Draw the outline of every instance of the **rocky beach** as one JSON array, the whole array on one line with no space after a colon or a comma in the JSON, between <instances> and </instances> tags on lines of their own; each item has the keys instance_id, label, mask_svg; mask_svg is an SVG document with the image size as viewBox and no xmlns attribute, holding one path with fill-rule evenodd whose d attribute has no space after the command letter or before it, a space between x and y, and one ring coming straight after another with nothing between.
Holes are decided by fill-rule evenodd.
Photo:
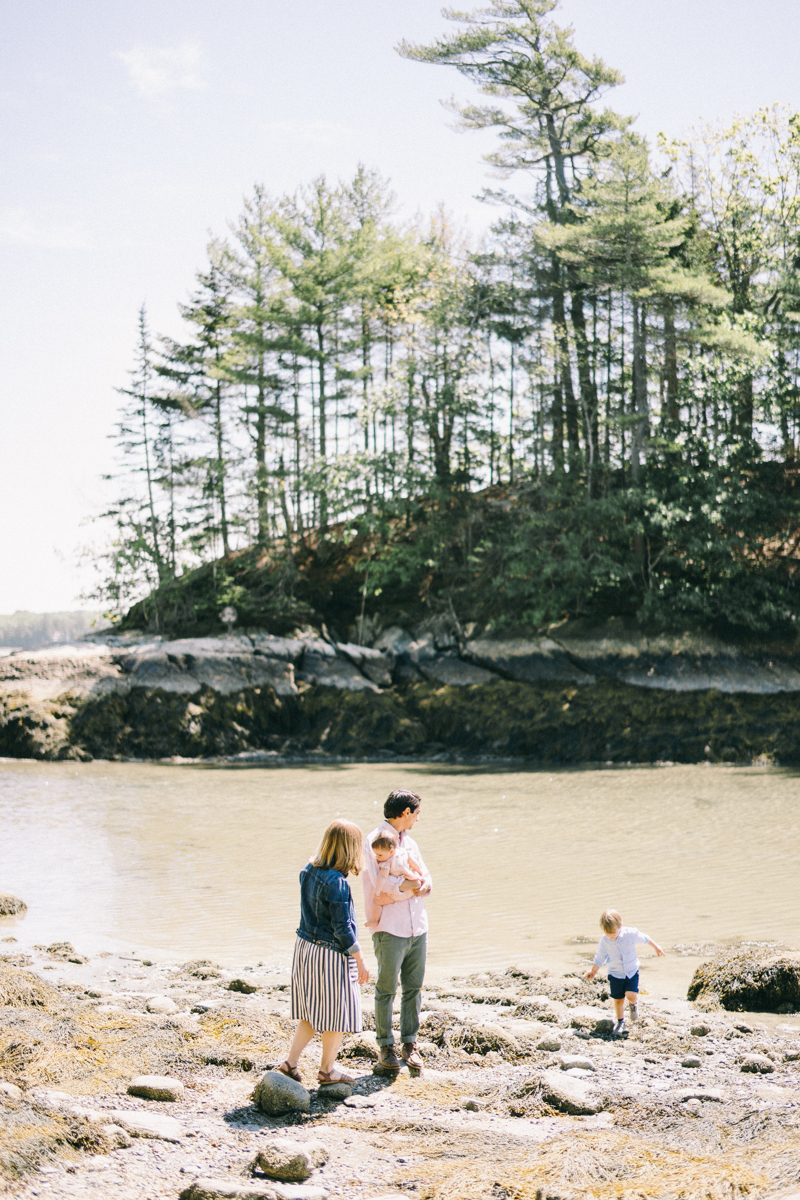
<instances>
[{"instance_id":1,"label":"rocky beach","mask_svg":"<svg viewBox=\"0 0 800 1200\"><path fill-rule=\"evenodd\" d=\"M693 1000L643 995L640 1019L622 1039L613 1039L605 981L512 968L458 978L425 989L420 1046L426 1070L392 1080L376 1075L369 986L364 992L365 1032L348 1038L341 1059L355 1077L353 1088L318 1089L313 1046L301 1062L303 1087L270 1070L283 1058L290 1032L288 976L257 963L226 971L208 960L156 964L130 953L83 955L67 942L22 953L5 937L0 960L0 1172L7 1193L23 1198L102 1197L145 1200L381 1198L567 1200L589 1197L780 1198L800 1195L800 955L767 950L721 951L694 975ZM734 1011L745 1003L771 1011Z\"/></svg>"}]
</instances>

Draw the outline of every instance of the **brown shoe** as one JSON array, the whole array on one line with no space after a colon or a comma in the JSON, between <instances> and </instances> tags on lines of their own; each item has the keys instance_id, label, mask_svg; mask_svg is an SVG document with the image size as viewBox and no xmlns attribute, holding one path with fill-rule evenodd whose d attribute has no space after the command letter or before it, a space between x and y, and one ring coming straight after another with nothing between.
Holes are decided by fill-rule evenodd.
<instances>
[{"instance_id":1,"label":"brown shoe","mask_svg":"<svg viewBox=\"0 0 800 1200\"><path fill-rule=\"evenodd\" d=\"M374 1072L380 1074L397 1074L401 1070L402 1062L397 1058L393 1044L379 1046L379 1058L374 1068Z\"/></svg>"},{"instance_id":2,"label":"brown shoe","mask_svg":"<svg viewBox=\"0 0 800 1200\"><path fill-rule=\"evenodd\" d=\"M415 1043L403 1043L401 1050L402 1060L411 1070L419 1072L423 1070L424 1065Z\"/></svg>"}]
</instances>

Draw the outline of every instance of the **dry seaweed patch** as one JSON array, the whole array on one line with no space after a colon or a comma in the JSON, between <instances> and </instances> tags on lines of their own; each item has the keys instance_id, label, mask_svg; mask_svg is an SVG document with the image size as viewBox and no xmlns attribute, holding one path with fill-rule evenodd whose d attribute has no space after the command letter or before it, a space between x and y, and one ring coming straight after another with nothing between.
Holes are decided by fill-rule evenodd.
<instances>
[{"instance_id":1,"label":"dry seaweed patch","mask_svg":"<svg viewBox=\"0 0 800 1200\"><path fill-rule=\"evenodd\" d=\"M0 1178L13 1182L58 1155L76 1159L78 1150L101 1152L107 1148L97 1131L76 1117L0 1097Z\"/></svg>"}]
</instances>

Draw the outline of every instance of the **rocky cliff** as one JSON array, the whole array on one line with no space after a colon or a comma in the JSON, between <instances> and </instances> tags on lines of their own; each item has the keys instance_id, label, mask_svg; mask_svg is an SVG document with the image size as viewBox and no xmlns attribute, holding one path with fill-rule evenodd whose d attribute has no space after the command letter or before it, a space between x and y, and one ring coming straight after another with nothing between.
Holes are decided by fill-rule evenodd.
<instances>
[{"instance_id":1,"label":"rocky cliff","mask_svg":"<svg viewBox=\"0 0 800 1200\"><path fill-rule=\"evenodd\" d=\"M139 758L232 756L278 760L325 754L352 757L511 757L551 763L683 761L800 761L800 658L790 648L781 655L768 648L743 649L699 634L650 636L618 620L588 630L565 624L546 637L470 636L456 622L440 617L411 629L372 630L371 646L335 642L324 629L304 628L285 638L257 630L229 636L171 640L138 634L103 637L0 658L0 755L48 759Z\"/></svg>"}]
</instances>

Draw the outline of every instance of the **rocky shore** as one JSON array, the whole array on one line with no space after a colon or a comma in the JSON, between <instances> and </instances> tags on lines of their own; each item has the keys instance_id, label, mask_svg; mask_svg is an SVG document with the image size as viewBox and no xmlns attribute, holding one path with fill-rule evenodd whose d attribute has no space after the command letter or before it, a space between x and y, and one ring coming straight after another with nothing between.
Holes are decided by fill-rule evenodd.
<instances>
[{"instance_id":1,"label":"rocky shore","mask_svg":"<svg viewBox=\"0 0 800 1200\"><path fill-rule=\"evenodd\" d=\"M211 1200L240 1197L288 1200L411 1198L434 1200L626 1198L785 1197L800 1195L800 1014L755 1016L725 1011L709 989L727 970L706 972L697 1002L644 996L641 1017L624 1039L613 1039L604 982L514 969L453 980L424 990L421 1049L426 1070L393 1080L376 1075L374 1033L348 1037L343 1056L357 1082L329 1093L316 1087L314 1047L302 1061L303 1087L272 1073L290 1038L288 978L257 963L228 972L207 961L156 965L130 954L100 954L90 961L66 942L20 954L7 937L0 962L0 1177L9 1194L48 1200L95 1195L123 1200ZM363 998L369 1027L369 989Z\"/></svg>"},{"instance_id":2,"label":"rocky shore","mask_svg":"<svg viewBox=\"0 0 800 1200\"><path fill-rule=\"evenodd\" d=\"M800 653L790 646L742 649L701 634L648 636L616 619L589 630L567 625L539 638L517 638L466 629L442 616L412 629L370 629L371 645L336 642L324 629L304 628L285 638L258 631L218 637L176 639L141 634L107 635L37 651L20 651L0 659L0 756L42 759L102 759L215 758L284 762L314 758L474 760L511 759L569 764L583 762L800 762Z\"/></svg>"}]
</instances>

